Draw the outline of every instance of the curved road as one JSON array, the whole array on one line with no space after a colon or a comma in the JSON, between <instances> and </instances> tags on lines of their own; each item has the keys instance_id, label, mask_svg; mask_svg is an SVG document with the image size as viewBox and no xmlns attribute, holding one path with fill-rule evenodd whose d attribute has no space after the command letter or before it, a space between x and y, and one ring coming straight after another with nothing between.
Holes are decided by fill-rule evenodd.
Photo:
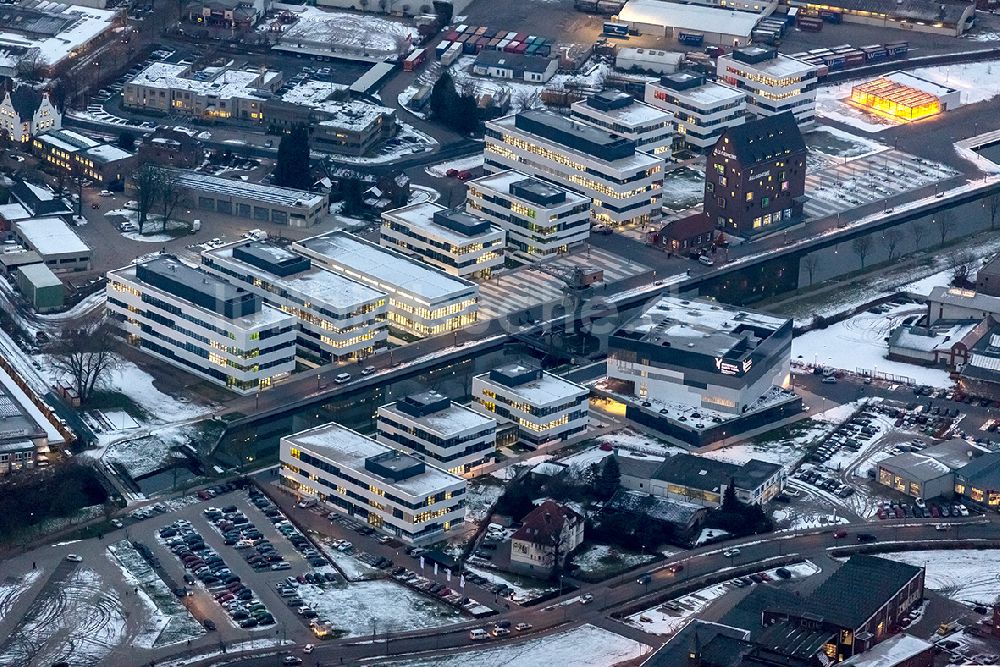
<instances>
[{"instance_id":1,"label":"curved road","mask_svg":"<svg viewBox=\"0 0 1000 667\"><path fill-rule=\"evenodd\" d=\"M935 529L940 520L910 519L844 526L850 532L846 539L834 539L833 528L753 537L694 549L652 566L631 571L549 602L546 606L517 608L502 617L516 623L523 621L534 625L530 632L484 642L474 642L468 638L468 629L490 624L499 618L464 622L432 630L377 635L374 639L357 637L319 643L312 656L304 656L306 666L352 663L362 659L429 652L438 653L450 649L457 652L549 634L584 623L591 623L612 629L650 644L659 645L662 638L644 634L614 621L612 616L652 606L672 597L715 583L787 562L820 558L831 554L831 548L844 554L859 550L869 552L923 549L928 542L960 548L974 548L1000 542L1000 524L990 515L948 521L952 527L945 532ZM275 654L289 652L301 656L301 651L296 647L280 651L273 649L255 652L227 663L249 667L262 667L276 664ZM878 543L864 545L857 543L855 536L858 532L876 535ZM732 559L723 555L722 550L738 546L741 553ZM647 572L653 577L649 585L636 584L636 578ZM581 605L577 599L584 594L593 595L593 604ZM207 667L214 663L212 658L189 664ZM667 566L680 563L684 568L678 573L672 573Z\"/></svg>"}]
</instances>

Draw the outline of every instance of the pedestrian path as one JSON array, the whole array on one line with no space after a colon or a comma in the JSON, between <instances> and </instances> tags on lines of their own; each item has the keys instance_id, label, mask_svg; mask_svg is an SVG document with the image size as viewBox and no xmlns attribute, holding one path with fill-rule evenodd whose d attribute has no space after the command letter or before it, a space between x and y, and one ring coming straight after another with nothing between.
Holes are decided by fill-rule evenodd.
<instances>
[{"instance_id":1,"label":"pedestrian path","mask_svg":"<svg viewBox=\"0 0 1000 667\"><path fill-rule=\"evenodd\" d=\"M626 278L647 272L651 268L600 248L588 248L544 263L536 268L526 266L496 275L493 279L480 284L479 315L481 319L494 319L510 313L562 299L567 290L567 285L560 275L570 276L574 268L603 269L605 284L613 284Z\"/></svg>"}]
</instances>

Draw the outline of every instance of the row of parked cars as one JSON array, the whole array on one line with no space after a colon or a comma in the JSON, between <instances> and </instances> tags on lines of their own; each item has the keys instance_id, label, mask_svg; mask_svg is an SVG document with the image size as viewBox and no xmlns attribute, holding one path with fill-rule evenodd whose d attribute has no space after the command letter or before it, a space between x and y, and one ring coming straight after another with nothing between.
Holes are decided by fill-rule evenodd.
<instances>
[{"instance_id":1,"label":"row of parked cars","mask_svg":"<svg viewBox=\"0 0 1000 667\"><path fill-rule=\"evenodd\" d=\"M838 477L836 472L818 468L804 468L795 472L792 476L817 488L828 491L842 498L846 498L854 494L855 490L851 487L841 482ZM786 489L786 495L794 489Z\"/></svg>"},{"instance_id":2,"label":"row of parked cars","mask_svg":"<svg viewBox=\"0 0 1000 667\"><path fill-rule=\"evenodd\" d=\"M879 503L877 513L878 519L901 518L938 518L967 517L971 514L968 508L958 503L927 503L918 497L913 503L898 501L885 501Z\"/></svg>"},{"instance_id":3,"label":"row of parked cars","mask_svg":"<svg viewBox=\"0 0 1000 667\"><path fill-rule=\"evenodd\" d=\"M234 623L245 629L275 624L275 620L251 589L242 582L229 568L222 557L213 549L205 544L203 537L184 519L180 519L158 531L159 539L181 562L187 572L184 577L185 583L194 585L198 580L225 610ZM206 619L205 625L207 629L215 629L213 623ZM183 595L189 594L185 587Z\"/></svg>"},{"instance_id":4,"label":"row of parked cars","mask_svg":"<svg viewBox=\"0 0 1000 667\"><path fill-rule=\"evenodd\" d=\"M396 567L391 570L390 574L397 581L413 589L436 597L453 606L470 610L480 604L476 601L471 599L459 591L455 591L447 585L439 582L435 582L415 572L403 567Z\"/></svg>"},{"instance_id":5,"label":"row of parked cars","mask_svg":"<svg viewBox=\"0 0 1000 667\"><path fill-rule=\"evenodd\" d=\"M274 570L276 571L290 569L291 565L280 555L274 546L252 522L234 505L219 508L210 506L204 510L204 515L224 539L226 545L231 546L238 551L250 566L256 571Z\"/></svg>"},{"instance_id":6,"label":"row of parked cars","mask_svg":"<svg viewBox=\"0 0 1000 667\"><path fill-rule=\"evenodd\" d=\"M290 542L303 556L312 567L325 567L331 563L315 548L314 544L299 531L287 518L284 514L265 494L255 487L250 487L249 492L249 500L255 506L271 521L277 531L286 537Z\"/></svg>"}]
</instances>

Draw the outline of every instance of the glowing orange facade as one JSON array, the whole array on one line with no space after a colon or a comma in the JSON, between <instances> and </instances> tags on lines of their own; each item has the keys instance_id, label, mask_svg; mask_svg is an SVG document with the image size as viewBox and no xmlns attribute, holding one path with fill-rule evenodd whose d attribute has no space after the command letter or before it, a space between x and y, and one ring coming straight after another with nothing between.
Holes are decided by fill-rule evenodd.
<instances>
[{"instance_id":1,"label":"glowing orange facade","mask_svg":"<svg viewBox=\"0 0 1000 667\"><path fill-rule=\"evenodd\" d=\"M852 88L851 101L877 113L909 122L938 114L942 111L940 99L932 94L882 77L859 85Z\"/></svg>"}]
</instances>

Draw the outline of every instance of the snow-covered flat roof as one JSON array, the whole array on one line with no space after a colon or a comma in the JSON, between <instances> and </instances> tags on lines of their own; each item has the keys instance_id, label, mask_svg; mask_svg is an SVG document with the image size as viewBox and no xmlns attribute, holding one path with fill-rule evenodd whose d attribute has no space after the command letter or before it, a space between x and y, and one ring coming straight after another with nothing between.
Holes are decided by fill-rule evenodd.
<instances>
[{"instance_id":1,"label":"snow-covered flat roof","mask_svg":"<svg viewBox=\"0 0 1000 667\"><path fill-rule=\"evenodd\" d=\"M319 81L309 81L300 83L296 85L280 96L282 100L289 103L310 106L314 106L326 101L332 94L347 87L345 85L329 82Z\"/></svg>"},{"instance_id":2,"label":"snow-covered flat roof","mask_svg":"<svg viewBox=\"0 0 1000 667\"><path fill-rule=\"evenodd\" d=\"M451 435L474 429L480 429L496 425L496 421L477 412L467 407L451 402L448 407L442 410L421 416L415 416L398 409L396 403L391 403L380 408L379 410L392 414L398 419L419 424L429 431L444 438L450 437Z\"/></svg>"},{"instance_id":3,"label":"snow-covered flat roof","mask_svg":"<svg viewBox=\"0 0 1000 667\"><path fill-rule=\"evenodd\" d=\"M66 441L54 424L46 418L20 385L4 369L0 368L0 384L3 390L0 394L6 394L32 422L45 432L50 445L62 444Z\"/></svg>"},{"instance_id":4,"label":"snow-covered flat roof","mask_svg":"<svg viewBox=\"0 0 1000 667\"><path fill-rule=\"evenodd\" d=\"M750 12L734 11L699 5L687 5L659 0L629 0L619 13L618 20L628 23L643 23L711 33L719 33L748 37L762 16Z\"/></svg>"},{"instance_id":5,"label":"snow-covered flat roof","mask_svg":"<svg viewBox=\"0 0 1000 667\"><path fill-rule=\"evenodd\" d=\"M693 88L681 90L669 89L669 93L683 100L689 100L699 105L707 107L716 106L729 103L746 97L746 93L732 87L714 82L708 81L704 84Z\"/></svg>"},{"instance_id":6,"label":"snow-covered flat roof","mask_svg":"<svg viewBox=\"0 0 1000 667\"><path fill-rule=\"evenodd\" d=\"M446 242L457 247L463 247L477 241L484 241L503 238L503 231L492 225L482 234L466 235L436 223L434 219L434 214L440 211L448 211L444 206L430 202L422 202L383 212L383 218L399 221L411 229L419 232L424 237Z\"/></svg>"},{"instance_id":7,"label":"snow-covered flat roof","mask_svg":"<svg viewBox=\"0 0 1000 667\"><path fill-rule=\"evenodd\" d=\"M511 386L497 382L491 378L489 373L478 376L485 381L501 387L507 392L522 398L529 403L536 406L544 406L556 403L560 403L589 394L590 389L547 372L542 371L539 377L524 383ZM501 369L512 373L527 372L529 368L515 365Z\"/></svg>"},{"instance_id":8,"label":"snow-covered flat roof","mask_svg":"<svg viewBox=\"0 0 1000 667\"><path fill-rule=\"evenodd\" d=\"M572 104L572 110L577 112L587 117L608 118L628 127L634 127L658 122L669 123L673 117L671 113L636 101L623 108L604 110L590 106L586 99Z\"/></svg>"},{"instance_id":9,"label":"snow-covered flat roof","mask_svg":"<svg viewBox=\"0 0 1000 667\"><path fill-rule=\"evenodd\" d=\"M295 206L310 208L322 205L325 196L303 190L242 181L213 176L188 170L170 170L177 178L181 186L196 191L209 192L290 207Z\"/></svg>"},{"instance_id":10,"label":"snow-covered flat roof","mask_svg":"<svg viewBox=\"0 0 1000 667\"><path fill-rule=\"evenodd\" d=\"M890 638L857 656L853 657L842 663L842 667L892 667L902 664L908 660L925 652L932 651L935 647L928 642L911 635L903 633Z\"/></svg>"},{"instance_id":11,"label":"snow-covered flat roof","mask_svg":"<svg viewBox=\"0 0 1000 667\"><path fill-rule=\"evenodd\" d=\"M340 49L352 48L369 50L373 52L393 52L397 47L397 40L414 41L417 36L416 27L370 14L361 14L327 10L309 6L300 7L287 7L298 19L280 38L281 43L310 45L321 44L327 48Z\"/></svg>"},{"instance_id":12,"label":"snow-covered flat roof","mask_svg":"<svg viewBox=\"0 0 1000 667\"><path fill-rule=\"evenodd\" d=\"M295 244L309 253L327 259L335 268L339 267L369 279L388 290L413 295L430 302L446 299L477 295L478 289L475 284L448 274L389 250L382 248L350 234L342 232L332 232L300 241Z\"/></svg>"},{"instance_id":13,"label":"snow-covered flat roof","mask_svg":"<svg viewBox=\"0 0 1000 667\"><path fill-rule=\"evenodd\" d=\"M111 144L103 144L92 148L85 151L85 155L102 162L111 162L131 158L133 154L125 150Z\"/></svg>"},{"instance_id":14,"label":"snow-covered flat roof","mask_svg":"<svg viewBox=\"0 0 1000 667\"><path fill-rule=\"evenodd\" d=\"M237 266L249 276L259 276L270 283L298 293L308 298L314 305L331 307L335 309L353 309L362 305L385 297L385 294L360 283L321 267L313 267L303 272L286 277L282 277L233 257L233 249L244 242L205 251L205 255L214 256L220 260Z\"/></svg>"},{"instance_id":15,"label":"snow-covered flat roof","mask_svg":"<svg viewBox=\"0 0 1000 667\"><path fill-rule=\"evenodd\" d=\"M395 113L393 109L384 106L358 101L341 102L337 101L326 101L314 106L322 119L316 124L352 131L361 132L366 131L381 117L393 117Z\"/></svg>"},{"instance_id":16,"label":"snow-covered flat roof","mask_svg":"<svg viewBox=\"0 0 1000 667\"><path fill-rule=\"evenodd\" d=\"M272 71L244 70L229 69L228 66L206 68L197 72L190 72L190 65L186 65L164 62L153 62L128 83L139 86L162 89L185 90L197 95L212 95L224 100L236 97L247 98L254 98L253 92L268 74L271 78L278 74Z\"/></svg>"},{"instance_id":17,"label":"snow-covered flat roof","mask_svg":"<svg viewBox=\"0 0 1000 667\"><path fill-rule=\"evenodd\" d=\"M572 207L585 202L589 199L575 192L554 184L549 183L515 170L504 170L480 177L468 182L469 185L477 185L484 188L489 188L501 193L507 198L529 203L531 208L546 210L560 209L566 207ZM510 186L523 181L534 181L546 189L558 190L565 193L565 200L549 207L529 201L510 192Z\"/></svg>"},{"instance_id":18,"label":"snow-covered flat roof","mask_svg":"<svg viewBox=\"0 0 1000 667\"><path fill-rule=\"evenodd\" d=\"M50 217L48 218L36 218L24 220L15 223L19 235L36 251L43 256L90 253L90 249L62 219Z\"/></svg>"},{"instance_id":19,"label":"snow-covered flat roof","mask_svg":"<svg viewBox=\"0 0 1000 667\"><path fill-rule=\"evenodd\" d=\"M116 11L44 1L34 5L30 10L51 16L53 21L67 21L67 27L50 36L38 34L28 35L15 31L14 26L18 24L16 16L3 17L4 12L17 9L20 5L0 5L0 46L7 46L37 48L40 64L52 66L63 60L111 28L117 13Z\"/></svg>"},{"instance_id":20,"label":"snow-covered flat roof","mask_svg":"<svg viewBox=\"0 0 1000 667\"><path fill-rule=\"evenodd\" d=\"M1 218L9 222L15 222L26 219L31 217L31 214L22 204L14 202L16 203L11 203L0 205L0 218Z\"/></svg>"},{"instance_id":21,"label":"snow-covered flat roof","mask_svg":"<svg viewBox=\"0 0 1000 667\"><path fill-rule=\"evenodd\" d=\"M364 476L381 480L385 490L398 489L410 497L432 495L440 491L464 484L464 480L432 466L426 465L423 472L408 478L394 481L377 475L365 467L366 459L393 451L397 451L355 431L336 423L330 423L288 436L286 440L291 445L311 452L351 470L359 472Z\"/></svg>"},{"instance_id":22,"label":"snow-covered flat roof","mask_svg":"<svg viewBox=\"0 0 1000 667\"><path fill-rule=\"evenodd\" d=\"M732 65L739 70L744 71L750 70L760 72L773 77L780 78L804 74L817 68L815 66L779 53L773 58L755 63L747 63L743 61L737 60L730 55L720 56L719 60Z\"/></svg>"}]
</instances>

